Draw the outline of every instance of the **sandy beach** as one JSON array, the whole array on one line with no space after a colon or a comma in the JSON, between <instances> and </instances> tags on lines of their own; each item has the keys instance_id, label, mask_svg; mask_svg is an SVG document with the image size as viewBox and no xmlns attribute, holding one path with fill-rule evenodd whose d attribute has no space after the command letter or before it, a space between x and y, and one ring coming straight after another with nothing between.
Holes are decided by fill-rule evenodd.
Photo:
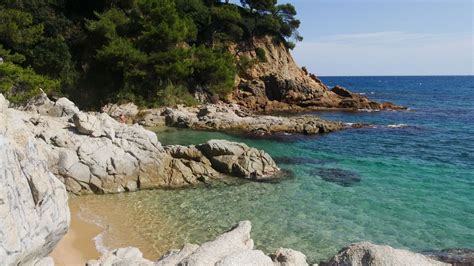
<instances>
[{"instance_id":1,"label":"sandy beach","mask_svg":"<svg viewBox=\"0 0 474 266\"><path fill-rule=\"evenodd\" d=\"M62 266L65 265L69 266L72 265L84 265L88 260L97 258L101 255L96 248L94 238L95 237L102 232L102 229L96 225L83 220L79 215L80 211L79 207L69 203L71 214L71 224L68 232L55 249L50 255L54 260L56 265Z\"/></svg>"}]
</instances>

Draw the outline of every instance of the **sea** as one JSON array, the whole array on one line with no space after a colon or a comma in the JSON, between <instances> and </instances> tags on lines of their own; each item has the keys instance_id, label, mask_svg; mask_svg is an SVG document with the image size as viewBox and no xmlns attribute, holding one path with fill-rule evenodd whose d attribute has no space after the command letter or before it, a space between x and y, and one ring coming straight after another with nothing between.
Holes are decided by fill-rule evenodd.
<instances>
[{"instance_id":1,"label":"sea","mask_svg":"<svg viewBox=\"0 0 474 266\"><path fill-rule=\"evenodd\" d=\"M158 138L164 144L197 144L212 139L224 139L242 142L266 151L274 158L285 173L278 182L258 182L230 179L184 189L144 191L117 195L89 196L71 198L72 204L80 204L83 216L103 226L105 232L96 238L97 242L102 250L124 246L136 246L142 249L147 258L156 259L169 249L178 248L185 243L200 243L212 239L241 220L250 220L252 224L252 237L257 248L269 253L282 246L300 251L307 255L310 263L328 259L343 247L355 242L364 241L417 251L436 250L451 248L474 248L474 76L376 76L370 77L320 77L329 87L339 85L378 101L387 101L408 107L406 111L321 111L308 114L346 123L368 123L370 127L350 129L328 134L312 136L296 135L281 135L265 138L240 135L179 129L168 129L157 131Z\"/></svg>"}]
</instances>

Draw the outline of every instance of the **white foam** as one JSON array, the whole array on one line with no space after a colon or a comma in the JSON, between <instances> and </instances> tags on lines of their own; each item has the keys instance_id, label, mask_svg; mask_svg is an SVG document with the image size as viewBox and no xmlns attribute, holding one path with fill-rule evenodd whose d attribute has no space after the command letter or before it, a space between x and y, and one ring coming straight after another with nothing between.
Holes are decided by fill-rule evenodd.
<instances>
[{"instance_id":1,"label":"white foam","mask_svg":"<svg viewBox=\"0 0 474 266\"><path fill-rule=\"evenodd\" d=\"M108 231L106 226L101 222L100 218L94 215L89 212L88 211L87 216L86 218L84 214L86 211L82 208L81 207L78 213L78 217L84 221L91 223L101 228L103 230L98 235L93 238L95 245L97 251L102 254L105 254L111 251L104 243L103 238L104 236L107 232Z\"/></svg>"},{"instance_id":2,"label":"white foam","mask_svg":"<svg viewBox=\"0 0 474 266\"><path fill-rule=\"evenodd\" d=\"M406 124L393 124L386 126L389 128L401 128L408 127L408 125Z\"/></svg>"}]
</instances>

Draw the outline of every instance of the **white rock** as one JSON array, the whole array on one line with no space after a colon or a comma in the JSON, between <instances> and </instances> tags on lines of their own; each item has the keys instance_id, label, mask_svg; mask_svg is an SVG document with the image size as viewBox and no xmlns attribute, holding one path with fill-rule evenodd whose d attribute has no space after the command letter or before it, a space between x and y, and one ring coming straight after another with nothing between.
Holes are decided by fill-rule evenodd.
<instances>
[{"instance_id":1,"label":"white rock","mask_svg":"<svg viewBox=\"0 0 474 266\"><path fill-rule=\"evenodd\" d=\"M406 266L410 266L414 265L421 266L451 265L445 263L433 260L421 254L411 252L406 250L396 249L389 246L377 245L367 242L359 242L351 245L343 249L327 263L322 264L324 265L335 266L341 265L366 266L364 265L377 266L385 266L389 265Z\"/></svg>"},{"instance_id":2,"label":"white rock","mask_svg":"<svg viewBox=\"0 0 474 266\"><path fill-rule=\"evenodd\" d=\"M273 261L260 250L245 250L241 252L234 253L222 259L215 264L217 266L274 266Z\"/></svg>"},{"instance_id":3,"label":"white rock","mask_svg":"<svg viewBox=\"0 0 474 266\"><path fill-rule=\"evenodd\" d=\"M201 245L197 250L180 262L183 265L196 266L213 265L231 254L253 249L253 241L250 237L251 225L250 221L244 221L239 223L236 227L218 237L213 241L207 242Z\"/></svg>"},{"instance_id":4,"label":"white rock","mask_svg":"<svg viewBox=\"0 0 474 266\"><path fill-rule=\"evenodd\" d=\"M67 203L67 194L64 185L48 170L46 162L41 159L31 139L24 147L17 142L16 147L8 140L0 134L0 260L3 265L11 265L32 264L46 256L51 252L68 229L70 218L69 209ZM49 259L46 259L40 263L47 263Z\"/></svg>"},{"instance_id":5,"label":"white rock","mask_svg":"<svg viewBox=\"0 0 474 266\"><path fill-rule=\"evenodd\" d=\"M306 256L302 253L301 252L290 249L284 248L279 248L275 253L271 255L272 258L274 262L275 266L307 266L308 264L306 260Z\"/></svg>"}]
</instances>

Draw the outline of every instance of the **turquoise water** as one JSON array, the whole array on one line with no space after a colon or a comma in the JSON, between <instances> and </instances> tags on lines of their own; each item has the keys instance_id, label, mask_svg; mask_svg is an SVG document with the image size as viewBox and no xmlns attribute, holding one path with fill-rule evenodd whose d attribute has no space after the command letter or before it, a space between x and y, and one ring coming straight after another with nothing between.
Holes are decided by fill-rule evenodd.
<instances>
[{"instance_id":1,"label":"turquoise water","mask_svg":"<svg viewBox=\"0 0 474 266\"><path fill-rule=\"evenodd\" d=\"M172 237L172 245L178 245L187 242L201 242L213 237L238 221L246 219L253 222L252 236L258 247L270 252L281 246L299 250L307 254L310 260L316 262L335 254L340 248L353 242L365 240L413 250L439 249L461 247L474 249L474 77L332 77L321 79L330 85L342 85L354 91L364 93L377 100L390 101L410 107L411 111L393 112L320 112L315 115L347 122L366 122L374 124L375 128L353 129L320 136L281 136L265 139L206 132L173 129L157 134L163 144L197 144L213 138L241 141L266 151L279 162L281 167L293 174L277 183L230 182L173 191L148 191L120 196L130 203L139 202L141 212L148 217L160 216L159 220L166 223L168 230L157 230L156 222L151 218L140 224L140 234L154 236L149 240L157 244Z\"/></svg>"}]
</instances>

